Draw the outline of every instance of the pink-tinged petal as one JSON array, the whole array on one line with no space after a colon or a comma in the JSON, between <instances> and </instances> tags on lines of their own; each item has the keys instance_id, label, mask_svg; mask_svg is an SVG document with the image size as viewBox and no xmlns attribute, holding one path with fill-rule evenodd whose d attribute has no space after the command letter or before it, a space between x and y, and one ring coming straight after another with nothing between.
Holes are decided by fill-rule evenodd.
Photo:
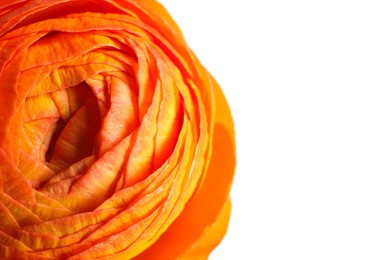
<instances>
[{"instance_id":1,"label":"pink-tinged petal","mask_svg":"<svg viewBox=\"0 0 390 260\"><path fill-rule=\"evenodd\" d=\"M56 142L52 140L55 144L53 154L50 163L59 166L60 168L64 168L86 157L92 153L96 134L100 126L100 119L97 104L95 99L89 99L75 114L66 125L58 138Z\"/></svg>"},{"instance_id":2,"label":"pink-tinged petal","mask_svg":"<svg viewBox=\"0 0 390 260\"><path fill-rule=\"evenodd\" d=\"M129 136L124 139L121 142L101 156L89 169L72 187L69 194L90 197L96 197L107 198L114 192L116 183L120 175L127 160L130 146L132 141L132 136Z\"/></svg>"},{"instance_id":3,"label":"pink-tinged petal","mask_svg":"<svg viewBox=\"0 0 390 260\"><path fill-rule=\"evenodd\" d=\"M100 132L99 139L101 145L99 148L99 153L102 154L106 152L134 131L139 125L137 101L136 93L122 80L112 76L109 83L110 99L109 109L102 123L102 128Z\"/></svg>"},{"instance_id":4,"label":"pink-tinged petal","mask_svg":"<svg viewBox=\"0 0 390 260\"><path fill-rule=\"evenodd\" d=\"M153 102L148 111L144 117L138 131L136 135L137 137L131 150L124 172L120 181L124 187L128 187L146 178L150 173L152 169L153 155L154 148L155 142L155 137L157 129L155 122L156 122L159 108L161 100L160 94L161 92L159 84L157 85L154 97Z\"/></svg>"},{"instance_id":5,"label":"pink-tinged petal","mask_svg":"<svg viewBox=\"0 0 390 260\"><path fill-rule=\"evenodd\" d=\"M46 191L54 193L68 193L72 185L66 186L64 182L69 179L74 179L76 180L86 173L91 166L96 160L96 156L89 156L73 164L69 167L63 170L58 172L47 181L44 186L40 187L40 191Z\"/></svg>"}]
</instances>

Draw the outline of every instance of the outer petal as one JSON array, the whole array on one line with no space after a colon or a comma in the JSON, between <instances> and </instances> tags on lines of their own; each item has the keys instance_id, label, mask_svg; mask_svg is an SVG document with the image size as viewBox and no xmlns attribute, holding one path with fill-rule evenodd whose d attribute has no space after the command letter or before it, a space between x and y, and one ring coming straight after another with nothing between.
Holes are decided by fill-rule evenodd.
<instances>
[{"instance_id":1,"label":"outer petal","mask_svg":"<svg viewBox=\"0 0 390 260\"><path fill-rule=\"evenodd\" d=\"M219 109L216 113L216 124L214 128L214 135L212 145L213 149L210 164L203 181L197 192L190 200L181 214L156 243L135 259L206 259L215 246L220 242L226 231L228 223L231 204L229 197L229 193L234 174L235 164L235 156L234 133L232 118L227 106L226 100L215 80L213 85L215 91L216 105Z\"/></svg>"}]
</instances>

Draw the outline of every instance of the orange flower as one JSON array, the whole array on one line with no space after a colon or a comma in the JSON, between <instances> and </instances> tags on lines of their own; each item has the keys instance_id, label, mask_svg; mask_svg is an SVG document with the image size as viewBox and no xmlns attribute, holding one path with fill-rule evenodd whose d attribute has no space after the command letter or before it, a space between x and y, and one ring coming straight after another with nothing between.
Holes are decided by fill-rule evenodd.
<instances>
[{"instance_id":1,"label":"orange flower","mask_svg":"<svg viewBox=\"0 0 390 260\"><path fill-rule=\"evenodd\" d=\"M0 5L0 254L2 258L29 259L206 259L211 250L219 243L226 231L230 209L229 193L235 164L235 150L233 125L229 109L220 88L187 46L179 29L162 6L153 0L2 0Z\"/></svg>"}]
</instances>

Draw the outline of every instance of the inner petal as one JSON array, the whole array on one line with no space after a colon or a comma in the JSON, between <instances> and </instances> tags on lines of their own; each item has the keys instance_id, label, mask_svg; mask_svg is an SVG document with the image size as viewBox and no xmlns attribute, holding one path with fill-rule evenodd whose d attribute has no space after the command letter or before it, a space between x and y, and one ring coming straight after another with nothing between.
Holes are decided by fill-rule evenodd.
<instances>
[{"instance_id":1,"label":"inner petal","mask_svg":"<svg viewBox=\"0 0 390 260\"><path fill-rule=\"evenodd\" d=\"M53 155L49 162L60 169L64 169L76 162L92 154L94 149L95 137L100 127L100 116L98 107L98 103L95 97L90 97L80 108L68 122L59 136L57 140L51 140L55 142Z\"/></svg>"}]
</instances>

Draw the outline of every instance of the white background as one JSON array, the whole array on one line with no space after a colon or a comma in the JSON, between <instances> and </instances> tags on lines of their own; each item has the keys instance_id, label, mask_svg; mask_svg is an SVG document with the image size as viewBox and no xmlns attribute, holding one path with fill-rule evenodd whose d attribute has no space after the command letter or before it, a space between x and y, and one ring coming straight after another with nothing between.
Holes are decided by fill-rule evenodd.
<instances>
[{"instance_id":1,"label":"white background","mask_svg":"<svg viewBox=\"0 0 390 260\"><path fill-rule=\"evenodd\" d=\"M236 124L237 154L238 161L235 180L232 190L233 208L228 234L212 255L211 260L239 259L272 260L364 259L371 260L390 259L390 29L390 7L387 1L333 0L321 1L239 0L161 0L182 29L190 46L221 85L230 104Z\"/></svg>"}]
</instances>

